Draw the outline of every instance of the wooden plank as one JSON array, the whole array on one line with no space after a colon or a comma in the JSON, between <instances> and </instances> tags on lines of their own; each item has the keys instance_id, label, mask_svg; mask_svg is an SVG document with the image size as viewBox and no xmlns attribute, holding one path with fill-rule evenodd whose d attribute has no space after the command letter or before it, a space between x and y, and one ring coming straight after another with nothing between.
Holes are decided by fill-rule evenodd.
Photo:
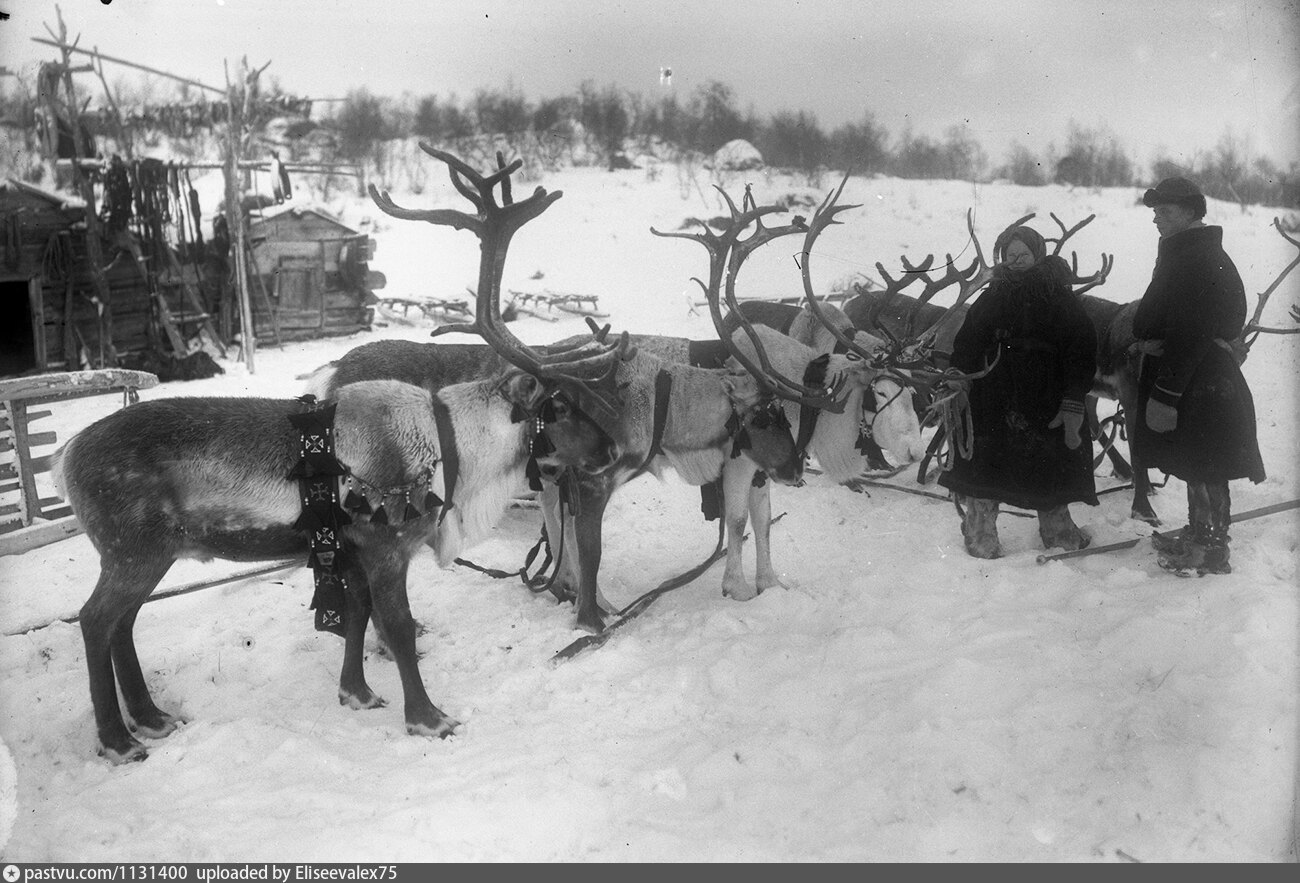
<instances>
[{"instance_id":1,"label":"wooden plank","mask_svg":"<svg viewBox=\"0 0 1300 883\"><path fill-rule=\"evenodd\" d=\"M47 432L33 433L27 433L27 443L29 448L49 445L57 443L57 434L52 431Z\"/></svg>"},{"instance_id":2,"label":"wooden plank","mask_svg":"<svg viewBox=\"0 0 1300 883\"><path fill-rule=\"evenodd\" d=\"M51 471L53 457L53 453L39 457L29 458L29 470L35 474L39 474Z\"/></svg>"},{"instance_id":3,"label":"wooden plank","mask_svg":"<svg viewBox=\"0 0 1300 883\"><path fill-rule=\"evenodd\" d=\"M76 517L68 516L60 519L50 521L40 520L20 529L0 534L0 556L19 554L58 541L82 534L83 529Z\"/></svg>"},{"instance_id":4,"label":"wooden plank","mask_svg":"<svg viewBox=\"0 0 1300 883\"><path fill-rule=\"evenodd\" d=\"M39 499L35 482L35 473L25 464L30 458L30 444L26 427L25 414L27 403L22 400L8 402L14 426L14 439L16 447L16 459L15 464L20 485L20 495L21 517L25 523L30 523L40 514Z\"/></svg>"},{"instance_id":5,"label":"wooden plank","mask_svg":"<svg viewBox=\"0 0 1300 883\"><path fill-rule=\"evenodd\" d=\"M1123 550L1134 547L1146 540L1150 539L1150 534L1097 546L1089 546L1083 549L1041 554L1037 555L1037 563L1042 564L1052 561L1083 557L1106 552ZM1236 523L1300 508L1300 499L1272 504L1234 514L1230 517L1230 523ZM1173 537L1181 535L1182 529L1167 535Z\"/></svg>"},{"instance_id":6,"label":"wooden plank","mask_svg":"<svg viewBox=\"0 0 1300 883\"><path fill-rule=\"evenodd\" d=\"M15 401L37 398L55 400L59 397L73 397L108 393L125 388L144 389L155 387L159 382L156 375L145 372L113 368L88 371L55 373L0 380L0 401Z\"/></svg>"}]
</instances>

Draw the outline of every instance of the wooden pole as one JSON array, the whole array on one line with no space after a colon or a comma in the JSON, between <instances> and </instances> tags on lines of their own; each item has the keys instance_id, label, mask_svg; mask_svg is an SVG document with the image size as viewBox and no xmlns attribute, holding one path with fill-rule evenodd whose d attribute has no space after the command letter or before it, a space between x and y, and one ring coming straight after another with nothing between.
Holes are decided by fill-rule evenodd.
<instances>
[{"instance_id":1,"label":"wooden pole","mask_svg":"<svg viewBox=\"0 0 1300 883\"><path fill-rule=\"evenodd\" d=\"M113 328L111 294L104 269L100 229L93 184L81 171L79 162L82 130L78 101L72 77L71 53L75 48L67 43L67 30L60 11L58 13L58 44L61 54L60 73L64 92L63 107L71 131L72 153L71 183L74 189L86 204L85 221L86 256L98 305L99 319L100 368L106 367L105 362L110 361L116 366L116 353L113 341ZM48 96L53 125L57 127L60 103L56 93ZM69 368L73 366L72 354L64 353ZM57 157L57 137L54 138L55 153L52 159Z\"/></svg>"},{"instance_id":2,"label":"wooden pole","mask_svg":"<svg viewBox=\"0 0 1300 883\"><path fill-rule=\"evenodd\" d=\"M220 94L225 94L223 90L194 80L174 75L164 71L100 53L96 50L90 51L68 45L62 40L57 42L38 37L32 37L33 41L57 47L66 52L73 52L95 56L102 59L191 85L195 87Z\"/></svg>"},{"instance_id":3,"label":"wooden pole","mask_svg":"<svg viewBox=\"0 0 1300 883\"><path fill-rule=\"evenodd\" d=\"M254 329L248 282L247 250L242 205L242 176L240 167L243 145L244 112L251 88L258 74L249 72L246 58L241 61L239 80L232 83L227 70L229 114L225 169L226 212L234 270L234 289L238 300L241 330L242 356L250 374L255 373L256 334Z\"/></svg>"}]
</instances>

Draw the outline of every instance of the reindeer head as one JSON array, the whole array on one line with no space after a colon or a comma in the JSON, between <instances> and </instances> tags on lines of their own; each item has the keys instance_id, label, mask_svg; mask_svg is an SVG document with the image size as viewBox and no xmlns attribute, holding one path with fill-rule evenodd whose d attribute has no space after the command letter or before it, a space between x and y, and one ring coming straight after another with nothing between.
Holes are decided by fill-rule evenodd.
<instances>
[{"instance_id":1,"label":"reindeer head","mask_svg":"<svg viewBox=\"0 0 1300 883\"><path fill-rule=\"evenodd\" d=\"M508 371L497 387L499 393L515 407L513 411L516 421L527 420L531 425L530 442L535 460L543 473L554 472L567 467L574 467L584 472L598 474L610 468L619 458L620 450L616 440L581 406L586 390L584 383L567 380L545 380L523 371Z\"/></svg>"},{"instance_id":2,"label":"reindeer head","mask_svg":"<svg viewBox=\"0 0 1300 883\"><path fill-rule=\"evenodd\" d=\"M603 426L615 421L622 408L613 378L618 363L635 355L626 333L615 343L606 343L602 331L582 345L556 352L539 352L520 341L506 326L500 310L501 276L510 239L526 223L541 214L563 194L537 187L531 196L517 203L511 195L510 175L522 165L522 159L508 164L498 152L496 172L483 176L455 156L420 143L421 150L447 164L453 187L475 206L475 214L448 209L418 210L398 207L387 194L370 185L371 198L381 210L395 217L472 231L480 240L481 255L474 322L466 324L444 325L433 331L433 336L458 331L480 335L500 356L523 372L508 375L500 389L527 418L546 428L540 432L550 449L537 456L540 465L544 459L555 465L588 465L598 472L608 468L617 457L617 446Z\"/></svg>"},{"instance_id":3,"label":"reindeer head","mask_svg":"<svg viewBox=\"0 0 1300 883\"><path fill-rule=\"evenodd\" d=\"M790 422L781 401L763 386L756 378L737 363L732 362L729 366L731 373L723 378L723 386L731 400L735 416L740 425L732 455L744 454L761 470L779 484L794 485L802 481L804 458L794 439Z\"/></svg>"}]
</instances>

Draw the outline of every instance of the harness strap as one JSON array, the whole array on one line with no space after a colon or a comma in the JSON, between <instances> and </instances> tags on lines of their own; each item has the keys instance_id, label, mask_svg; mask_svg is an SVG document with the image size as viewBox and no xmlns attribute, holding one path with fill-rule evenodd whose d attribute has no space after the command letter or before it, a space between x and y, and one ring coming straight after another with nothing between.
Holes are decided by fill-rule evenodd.
<instances>
[{"instance_id":1,"label":"harness strap","mask_svg":"<svg viewBox=\"0 0 1300 883\"><path fill-rule=\"evenodd\" d=\"M454 505L453 498L454 487L458 476L458 457L454 429L449 410L438 396L433 396L433 409L443 470L444 490L441 512L438 519L439 526L443 522L447 513Z\"/></svg>"},{"instance_id":2,"label":"harness strap","mask_svg":"<svg viewBox=\"0 0 1300 883\"><path fill-rule=\"evenodd\" d=\"M314 610L315 629L343 636L346 628L346 592L348 585L343 573L343 560L350 552L342 545L340 528L351 523L351 517L339 506L338 479L348 471L336 458L334 447L335 403L321 404L311 395L298 398L302 408L301 412L288 415L289 422L299 430L298 459L285 478L298 481L302 512L292 527L306 534L309 547L308 565L313 569L314 591L310 609Z\"/></svg>"},{"instance_id":3,"label":"harness strap","mask_svg":"<svg viewBox=\"0 0 1300 883\"><path fill-rule=\"evenodd\" d=\"M638 477L646 472L655 457L663 454L662 441L664 435L672 385L672 375L667 369L661 369L657 374L655 380L655 400L651 443L647 456L641 465L633 474L633 478Z\"/></svg>"},{"instance_id":4,"label":"harness strap","mask_svg":"<svg viewBox=\"0 0 1300 883\"><path fill-rule=\"evenodd\" d=\"M796 449L806 457L808 445L815 430L821 410L807 404L801 404L799 415L800 424L798 436L796 440Z\"/></svg>"}]
</instances>

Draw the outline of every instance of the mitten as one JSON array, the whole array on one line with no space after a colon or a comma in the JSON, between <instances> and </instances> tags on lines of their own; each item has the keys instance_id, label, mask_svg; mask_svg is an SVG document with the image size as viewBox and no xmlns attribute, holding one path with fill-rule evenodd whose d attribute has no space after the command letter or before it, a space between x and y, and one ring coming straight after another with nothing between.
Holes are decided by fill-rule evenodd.
<instances>
[{"instance_id":1,"label":"mitten","mask_svg":"<svg viewBox=\"0 0 1300 883\"><path fill-rule=\"evenodd\" d=\"M1177 426L1177 408L1153 397L1148 400L1145 412L1146 422L1150 429L1158 433L1172 432Z\"/></svg>"},{"instance_id":2,"label":"mitten","mask_svg":"<svg viewBox=\"0 0 1300 883\"><path fill-rule=\"evenodd\" d=\"M1048 425L1048 428L1063 427L1064 440L1068 448L1072 450L1077 449L1082 441L1080 433L1083 420L1083 402L1076 400L1064 399L1056 415Z\"/></svg>"}]
</instances>

